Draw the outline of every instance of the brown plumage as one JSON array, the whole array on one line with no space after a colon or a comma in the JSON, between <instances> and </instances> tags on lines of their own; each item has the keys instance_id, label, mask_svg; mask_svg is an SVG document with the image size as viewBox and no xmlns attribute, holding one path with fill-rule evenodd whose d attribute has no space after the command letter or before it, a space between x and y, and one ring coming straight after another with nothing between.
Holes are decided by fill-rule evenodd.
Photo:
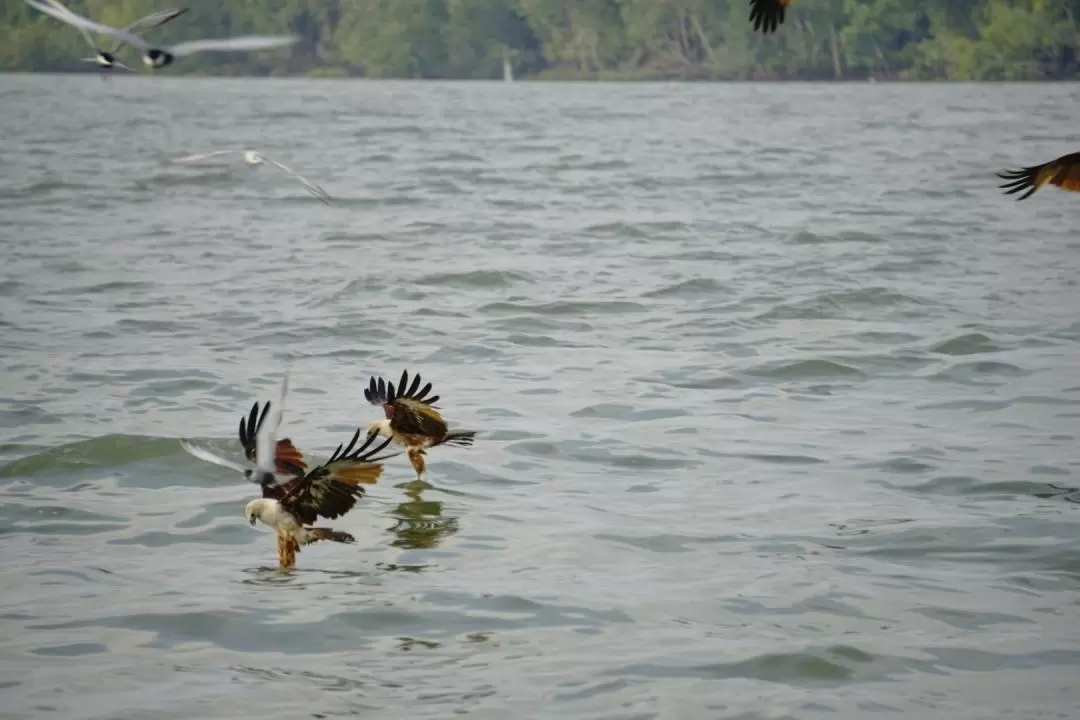
<instances>
[{"instance_id":1,"label":"brown plumage","mask_svg":"<svg viewBox=\"0 0 1080 720\"><path fill-rule=\"evenodd\" d=\"M1016 200L1025 200L1048 183L1066 191L1080 192L1080 152L1065 155L1045 163L1020 169L997 173L998 177L1010 181L999 186L1008 194L1015 194L1025 190Z\"/></svg>"},{"instance_id":2,"label":"brown plumage","mask_svg":"<svg viewBox=\"0 0 1080 720\"><path fill-rule=\"evenodd\" d=\"M260 415L258 402L254 403L248 416L240 418L239 427L239 437L246 458L251 462L256 462L256 436L258 428L262 426L270 409L271 403L267 400ZM281 474L293 475L306 473L307 466L302 454L294 445L288 437L277 441L275 451L275 461L276 471Z\"/></svg>"},{"instance_id":3,"label":"brown plumage","mask_svg":"<svg viewBox=\"0 0 1080 720\"><path fill-rule=\"evenodd\" d=\"M263 496L277 500L302 525L311 525L319 518L334 519L348 513L365 491L362 485L376 483L383 471L382 461L397 453L376 457L390 442L390 438L370 449L375 437L368 435L359 447L355 447L362 431L358 428L347 446L340 445L327 462L278 486L263 486ZM335 539L329 536L320 539Z\"/></svg>"},{"instance_id":4,"label":"brown plumage","mask_svg":"<svg viewBox=\"0 0 1080 720\"><path fill-rule=\"evenodd\" d=\"M334 519L348 512L364 493L363 485L376 483L384 470L380 462L396 454L375 457L391 442L390 438L372 448L375 437L368 435L362 444L356 446L362 431L358 428L347 445L340 444L327 462L309 470L302 455L288 439L277 442L275 460L279 473L293 476L283 484L267 482L261 483L263 497L276 500L302 524L310 525L320 517ZM242 419L240 423L240 437L247 457L254 459L255 438L267 414L270 405L269 401L260 416L257 412L257 402L246 422Z\"/></svg>"},{"instance_id":5,"label":"brown plumage","mask_svg":"<svg viewBox=\"0 0 1080 720\"><path fill-rule=\"evenodd\" d=\"M410 386L407 369L402 374L397 386L381 378L372 377L364 394L369 403L383 407L386 420L370 423L368 427L369 437L377 433L387 435L399 444L406 446L410 461L420 479L426 467L424 457L426 449L444 444L462 447L472 446L475 436L475 431L451 431L434 404L440 396L427 397L433 386L429 382L422 387L420 374L415 375Z\"/></svg>"},{"instance_id":6,"label":"brown plumage","mask_svg":"<svg viewBox=\"0 0 1080 720\"><path fill-rule=\"evenodd\" d=\"M245 508L245 515L253 526L259 520L273 528L278 536L279 565L283 570L293 567L301 547L323 540L344 543L356 542L351 534L321 527L310 527L320 518L335 519L349 512L365 493L362 485L375 483L384 471L380 462L393 455L377 456L390 442L389 438L373 447L374 436L368 435L363 443L357 447L361 432L358 428L348 444L339 445L329 460L306 473L299 472L282 485L269 477L261 483L263 497L249 502Z\"/></svg>"},{"instance_id":7,"label":"brown plumage","mask_svg":"<svg viewBox=\"0 0 1080 720\"><path fill-rule=\"evenodd\" d=\"M749 18L755 31L760 30L764 35L776 31L779 25L784 23L786 9L790 4L792 0L750 0L750 14Z\"/></svg>"}]
</instances>

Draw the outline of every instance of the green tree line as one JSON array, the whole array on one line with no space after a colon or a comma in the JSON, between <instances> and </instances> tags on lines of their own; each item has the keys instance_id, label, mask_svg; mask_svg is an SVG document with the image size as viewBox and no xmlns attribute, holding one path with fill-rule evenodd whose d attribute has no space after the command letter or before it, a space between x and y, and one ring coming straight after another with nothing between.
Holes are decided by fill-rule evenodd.
<instances>
[{"instance_id":1,"label":"green tree line","mask_svg":"<svg viewBox=\"0 0 1080 720\"><path fill-rule=\"evenodd\" d=\"M185 6L189 12L146 36L164 42L245 34L299 33L301 42L290 48L250 53L204 53L185 58L162 73L183 73L368 76L382 78L500 78L506 61L517 76L559 79L684 79L755 80L768 79L1055 80L1080 78L1080 0L792 0L785 22L771 35L752 30L747 0L227 0L69 0L68 8L106 24L120 27L152 11ZM43 14L19 0L0 0L3 39L0 43L0 69L64 71L94 68L78 60L91 54L78 30ZM139 54L125 48L120 57L134 67Z\"/></svg>"}]
</instances>

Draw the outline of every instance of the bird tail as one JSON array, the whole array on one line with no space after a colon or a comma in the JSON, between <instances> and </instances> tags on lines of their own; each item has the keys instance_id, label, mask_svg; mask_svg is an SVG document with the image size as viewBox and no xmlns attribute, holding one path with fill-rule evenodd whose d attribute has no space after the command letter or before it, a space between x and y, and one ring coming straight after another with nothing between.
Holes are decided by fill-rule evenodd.
<instances>
[{"instance_id":1,"label":"bird tail","mask_svg":"<svg viewBox=\"0 0 1080 720\"><path fill-rule=\"evenodd\" d=\"M467 447L472 446L476 435L476 431L454 431L448 433L444 439L440 444L445 444L460 447Z\"/></svg>"},{"instance_id":2,"label":"bird tail","mask_svg":"<svg viewBox=\"0 0 1080 720\"><path fill-rule=\"evenodd\" d=\"M355 538L351 534L326 528L307 528L305 545L322 540L327 540L342 543L355 543Z\"/></svg>"}]
</instances>

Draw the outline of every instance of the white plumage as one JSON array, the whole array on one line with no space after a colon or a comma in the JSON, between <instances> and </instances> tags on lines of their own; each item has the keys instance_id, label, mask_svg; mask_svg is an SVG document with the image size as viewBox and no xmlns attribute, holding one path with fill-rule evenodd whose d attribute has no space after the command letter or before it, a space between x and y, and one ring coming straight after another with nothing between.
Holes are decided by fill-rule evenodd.
<instances>
[{"instance_id":1,"label":"white plumage","mask_svg":"<svg viewBox=\"0 0 1080 720\"><path fill-rule=\"evenodd\" d=\"M246 163L253 165L269 164L287 173L296 179L314 196L324 203L329 204L330 198L329 194L317 184L311 182L287 166L275 160L271 159L257 150L245 149L227 149L189 155L168 160L173 164L186 165L198 164L211 159L229 155L240 154Z\"/></svg>"}]
</instances>

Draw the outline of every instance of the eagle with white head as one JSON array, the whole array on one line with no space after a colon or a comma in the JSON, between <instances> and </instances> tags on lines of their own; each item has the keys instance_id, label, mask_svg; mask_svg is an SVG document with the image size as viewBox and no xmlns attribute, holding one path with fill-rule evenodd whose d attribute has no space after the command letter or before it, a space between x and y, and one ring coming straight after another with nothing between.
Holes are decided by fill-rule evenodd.
<instances>
[{"instance_id":1,"label":"eagle with white head","mask_svg":"<svg viewBox=\"0 0 1080 720\"><path fill-rule=\"evenodd\" d=\"M267 401L260 415L258 402L254 404L247 418L240 421L239 436L247 460L255 462L253 468L219 456L186 440L180 440L184 449L201 459L239 471L262 488L262 497L248 502L244 509L245 518L254 526L258 520L275 530L278 540L279 565L283 570L293 567L301 547L322 540L344 543L356 542L352 535L327 528L311 527L320 518L335 519L346 514L365 493L362 485L375 483L383 472L382 461L394 455L377 456L390 442L390 438L372 448L374 437L370 435L358 446L361 430L357 429L348 444L340 444L327 462L308 471L302 454L288 438L275 442L276 432L280 424L287 383L286 377L277 409L268 420L271 404ZM279 482L278 474L289 476L287 481Z\"/></svg>"},{"instance_id":2,"label":"eagle with white head","mask_svg":"<svg viewBox=\"0 0 1080 720\"><path fill-rule=\"evenodd\" d=\"M465 448L473 444L476 431L451 431L434 404L440 396L427 397L433 386L430 382L420 388L421 378L419 374L415 375L410 386L408 382L408 372L404 369L397 387L381 378L371 377L369 387L364 391L365 397L371 404L382 406L386 418L367 423L368 439L381 435L391 438L395 443L405 446L410 461L417 474L417 480L421 479L426 466L424 459L426 449L445 444Z\"/></svg>"}]
</instances>

